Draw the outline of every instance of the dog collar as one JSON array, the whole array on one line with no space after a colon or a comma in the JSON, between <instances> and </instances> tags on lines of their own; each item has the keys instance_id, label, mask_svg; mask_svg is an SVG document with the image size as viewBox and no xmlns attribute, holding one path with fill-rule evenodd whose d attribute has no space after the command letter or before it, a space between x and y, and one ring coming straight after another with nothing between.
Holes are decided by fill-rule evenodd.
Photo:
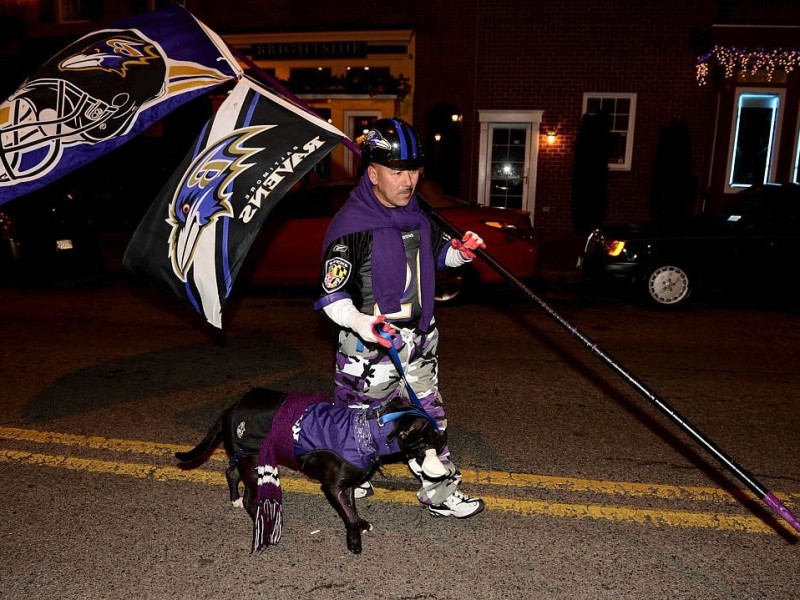
<instances>
[{"instance_id":1,"label":"dog collar","mask_svg":"<svg viewBox=\"0 0 800 600\"><path fill-rule=\"evenodd\" d=\"M378 422L381 426L405 416L416 416L425 418L434 428L434 430L438 431L438 425L435 419L428 413L425 410L412 406L405 410L381 414L378 418Z\"/></svg>"}]
</instances>

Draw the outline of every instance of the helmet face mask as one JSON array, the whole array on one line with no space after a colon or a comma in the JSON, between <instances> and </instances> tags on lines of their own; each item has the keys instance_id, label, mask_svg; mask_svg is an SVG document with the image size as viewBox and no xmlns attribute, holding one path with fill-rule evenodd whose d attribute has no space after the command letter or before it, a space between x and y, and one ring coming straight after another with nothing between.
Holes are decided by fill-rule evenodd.
<instances>
[{"instance_id":1,"label":"helmet face mask","mask_svg":"<svg viewBox=\"0 0 800 600\"><path fill-rule=\"evenodd\" d=\"M365 167L371 164L379 164L395 170L417 170L422 167L424 157L419 139L415 130L407 122L397 118L386 118L375 121L360 143L362 166Z\"/></svg>"}]
</instances>

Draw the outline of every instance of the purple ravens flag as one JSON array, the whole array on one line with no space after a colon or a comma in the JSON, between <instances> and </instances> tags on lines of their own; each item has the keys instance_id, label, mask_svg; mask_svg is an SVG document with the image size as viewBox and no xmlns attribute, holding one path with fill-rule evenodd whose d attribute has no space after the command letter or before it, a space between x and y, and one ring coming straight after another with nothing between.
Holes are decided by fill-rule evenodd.
<instances>
[{"instance_id":1,"label":"purple ravens flag","mask_svg":"<svg viewBox=\"0 0 800 600\"><path fill-rule=\"evenodd\" d=\"M81 38L54 56L25 81L0 107L0 204L43 186L121 145L182 104L214 87L241 76L241 69L221 39L176 3L169 8L125 19Z\"/></svg>"},{"instance_id":2,"label":"purple ravens flag","mask_svg":"<svg viewBox=\"0 0 800 600\"><path fill-rule=\"evenodd\" d=\"M188 301L213 325L221 328L221 311L248 251L267 216L282 196L314 166L342 141L344 134L323 120L274 95L246 77L239 82L206 125L191 150L148 210L131 238L122 263L129 271Z\"/></svg>"}]
</instances>

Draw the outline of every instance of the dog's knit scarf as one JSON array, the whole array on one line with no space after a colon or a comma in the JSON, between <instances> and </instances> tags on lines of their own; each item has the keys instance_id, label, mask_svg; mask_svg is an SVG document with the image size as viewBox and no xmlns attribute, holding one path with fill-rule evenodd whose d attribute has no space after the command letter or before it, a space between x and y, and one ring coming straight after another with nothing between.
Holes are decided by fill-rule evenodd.
<instances>
[{"instance_id":1,"label":"dog's knit scarf","mask_svg":"<svg viewBox=\"0 0 800 600\"><path fill-rule=\"evenodd\" d=\"M330 403L330 399L322 396L306 395L289 393L275 413L270 432L264 437L259 451L258 472L257 508L254 527L252 553L261 550L272 544L277 544L280 539L282 531L281 494L278 466L280 464L294 470L299 470L293 447L293 427L309 407L320 402Z\"/></svg>"}]
</instances>

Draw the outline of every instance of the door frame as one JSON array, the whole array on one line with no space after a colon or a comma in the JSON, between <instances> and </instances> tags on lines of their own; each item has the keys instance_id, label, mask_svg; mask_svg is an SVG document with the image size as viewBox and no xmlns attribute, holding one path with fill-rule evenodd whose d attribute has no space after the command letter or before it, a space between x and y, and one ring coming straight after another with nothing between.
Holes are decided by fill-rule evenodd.
<instances>
[{"instance_id":1,"label":"door frame","mask_svg":"<svg viewBox=\"0 0 800 600\"><path fill-rule=\"evenodd\" d=\"M364 116L371 117L378 119L382 118L382 112L379 110L367 109L363 110L351 109L345 109L343 112L343 117L344 131L349 135L353 128L355 118ZM353 152L344 152L344 166L346 175L350 178L357 178L358 162Z\"/></svg>"}]
</instances>

